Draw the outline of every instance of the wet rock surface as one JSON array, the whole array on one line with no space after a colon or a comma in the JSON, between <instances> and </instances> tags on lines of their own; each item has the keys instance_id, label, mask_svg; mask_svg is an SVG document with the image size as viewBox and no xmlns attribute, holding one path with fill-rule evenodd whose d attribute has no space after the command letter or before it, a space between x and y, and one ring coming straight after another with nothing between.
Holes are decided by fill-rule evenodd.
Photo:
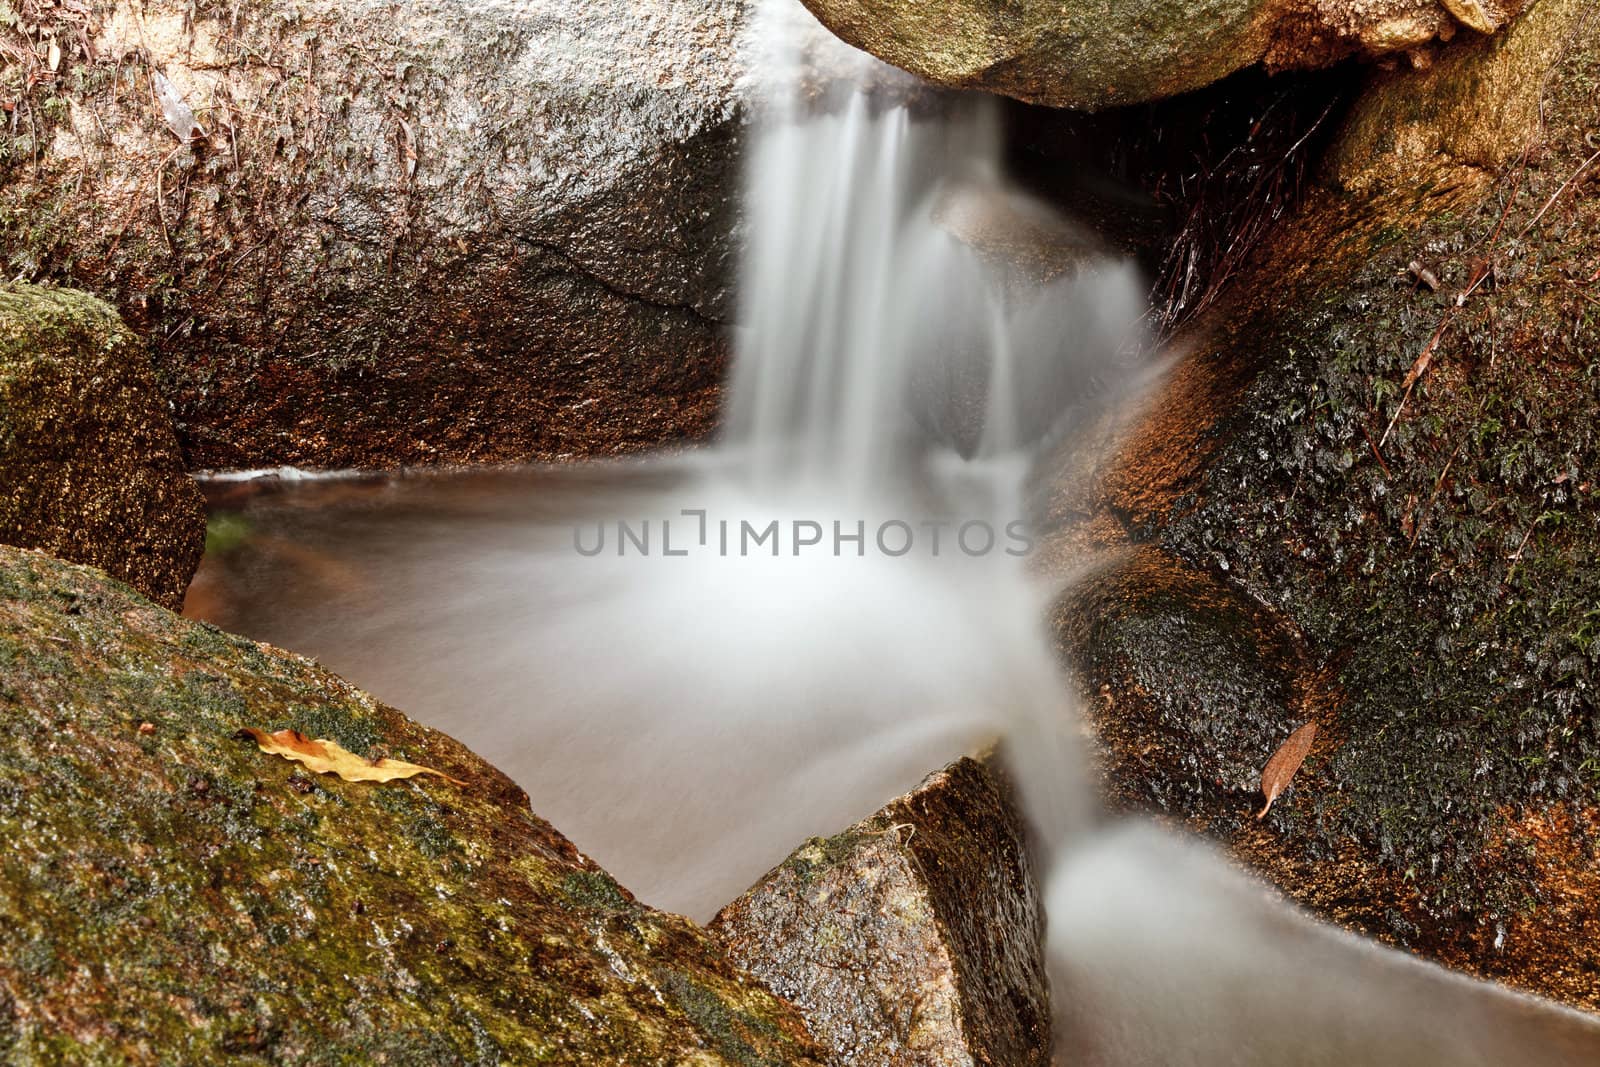
<instances>
[{"instance_id":1,"label":"wet rock surface","mask_svg":"<svg viewBox=\"0 0 1600 1067\"><path fill-rule=\"evenodd\" d=\"M733 966L713 939L686 920L645 908L531 810L517 787L454 740L418 725L300 657L176 617L93 570L6 547L0 550L0 885L0 1060L34 1063L307 1062L805 1065L819 1061L795 1012ZM234 737L242 726L297 729L369 756L388 755L430 765L467 784L424 778L378 786L316 775Z\"/></svg>"},{"instance_id":2,"label":"wet rock surface","mask_svg":"<svg viewBox=\"0 0 1600 1067\"><path fill-rule=\"evenodd\" d=\"M1035 103L1089 109L1167 97L1206 86L1236 71L1259 63L1276 70L1321 67L1353 55L1371 58L1402 54L1409 65L1426 65L1439 43L1460 36L1496 33L1523 9L1526 0L1245 0L1210 0L1202 5L1174 0L1073 0L1069 4L967 0L941 5L936 14L914 0L806 0L807 6L840 37L882 59L944 86L983 88Z\"/></svg>"},{"instance_id":3,"label":"wet rock surface","mask_svg":"<svg viewBox=\"0 0 1600 1067\"><path fill-rule=\"evenodd\" d=\"M1121 808L1153 807L1164 811L1215 808L1234 825L1251 813L1237 799L1255 796L1266 756L1303 720L1308 710L1300 648L1273 613L1237 593L1217 576L1187 567L1149 546L1134 550L1103 574L1074 590L1055 615L1064 647L1087 650L1076 666L1083 677L1101 680L1100 693L1090 695L1090 720L1102 745L1102 790Z\"/></svg>"},{"instance_id":4,"label":"wet rock surface","mask_svg":"<svg viewBox=\"0 0 1600 1067\"><path fill-rule=\"evenodd\" d=\"M0 287L0 543L40 549L104 569L169 607L178 607L201 556L206 522L200 492L184 471L168 413L160 400L145 346L106 304L82 292L14 283Z\"/></svg>"},{"instance_id":5,"label":"wet rock surface","mask_svg":"<svg viewBox=\"0 0 1600 1067\"><path fill-rule=\"evenodd\" d=\"M1591 136L1600 112L1600 21L1574 0L1540 0L1505 38L1455 47L1426 72L1382 74L1357 104L1303 208L1272 234L1228 298L1177 342L1190 352L1136 428L1103 484L1094 519L1069 536L1136 560L1095 577L1079 598L1116 609L1098 626L1063 619L1064 646L1105 697L1091 708L1126 805L1162 807L1217 835L1299 901L1344 924L1476 973L1589 1008L1600 1006L1600 915L1593 907L1594 817L1600 798L1594 607L1600 600L1597 452L1600 244ZM1319 737L1289 792L1260 823L1253 780L1289 729L1314 719ZM1194 671L1142 665L1129 635L1154 635ZM1222 638L1243 618L1265 626L1238 656Z\"/></svg>"},{"instance_id":6,"label":"wet rock surface","mask_svg":"<svg viewBox=\"0 0 1600 1067\"><path fill-rule=\"evenodd\" d=\"M745 895L722 910L711 924L734 960L798 1007L831 1062L867 1065L1049 1064L1050 1034L1049 990L1044 971L1042 906L1008 781L988 763L968 758L930 776L919 788L835 837L809 841Z\"/></svg>"},{"instance_id":7,"label":"wet rock surface","mask_svg":"<svg viewBox=\"0 0 1600 1067\"><path fill-rule=\"evenodd\" d=\"M371 2L101 3L38 6L36 26L0 28L23 61L6 66L9 120L0 134L0 227L9 275L74 284L107 297L148 340L190 467L378 466L464 460L504 461L626 451L707 431L722 369L738 165L735 38L744 7L733 0L675 3L432 0L398 6Z\"/></svg>"}]
</instances>

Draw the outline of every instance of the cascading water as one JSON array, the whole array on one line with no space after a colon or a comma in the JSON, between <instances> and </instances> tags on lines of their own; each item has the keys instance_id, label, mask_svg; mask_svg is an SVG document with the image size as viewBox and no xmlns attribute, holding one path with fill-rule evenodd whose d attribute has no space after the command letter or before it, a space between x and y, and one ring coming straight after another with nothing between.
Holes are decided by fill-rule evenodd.
<instances>
[{"instance_id":1,"label":"cascading water","mask_svg":"<svg viewBox=\"0 0 1600 1067\"><path fill-rule=\"evenodd\" d=\"M798 4L770 3L757 26L758 69L768 72L752 154L741 332L723 443L706 455L564 473L502 474L386 489L384 503L280 514L276 524L298 544L317 544L320 579L300 600L271 563L257 577L276 588L234 626L307 651L470 744L520 782L543 813L650 903L705 918L807 837L847 826L951 758L1002 737L1049 866L1049 949L1063 1062L1075 1064L1575 1064L1600 1062L1600 1032L1587 1018L1455 976L1308 921L1199 846L1150 828L1102 826L1075 752L1076 714L1042 622L1051 591L1031 570L1023 484L1034 456L1131 402L1148 373L1139 335L1140 289L1131 271L999 179L994 113L974 101L924 98L908 79L834 43L805 54L787 43L819 34ZM1023 269L1001 252L1019 228L1073 254Z\"/></svg>"},{"instance_id":2,"label":"cascading water","mask_svg":"<svg viewBox=\"0 0 1600 1067\"><path fill-rule=\"evenodd\" d=\"M798 103L805 65L789 58L790 88L770 114L753 167L749 326L756 337L741 351L731 422L764 473L831 475L831 485L890 500L903 479L906 386L926 374L954 384L976 359L985 385L975 471L995 501L1015 510L1026 448L1053 418L1054 428L1136 393L1138 289L1126 270L1101 265L1016 298L1014 282L952 233L944 206L959 195L976 213L1017 211L1018 199L995 176L996 140L981 108L957 109L928 128L901 106L875 115L862 92L846 93L834 116L810 117ZM1084 774L1067 738L1071 717L1037 634L987 634L977 646L1028 664L1011 685L976 696L994 710L1042 849L1054 857L1049 881L1049 953L1063 1062L1124 1065L1600 1063L1600 1031L1586 1018L1455 976L1313 923L1277 902L1203 848L1147 827L1084 829L1096 821L1080 786ZM948 569L920 577L960 592L957 611L1000 610L1038 626L1041 606L1020 568L991 567L978 586L960 586ZM797 38L792 5L773 3L765 48ZM860 57L851 66L856 77L895 77Z\"/></svg>"}]
</instances>

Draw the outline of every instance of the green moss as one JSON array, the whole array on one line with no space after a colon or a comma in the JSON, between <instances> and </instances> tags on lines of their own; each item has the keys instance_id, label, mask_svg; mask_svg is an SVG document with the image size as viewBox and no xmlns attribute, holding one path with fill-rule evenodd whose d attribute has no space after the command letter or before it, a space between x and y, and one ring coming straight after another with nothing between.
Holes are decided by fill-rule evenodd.
<instances>
[{"instance_id":1,"label":"green moss","mask_svg":"<svg viewBox=\"0 0 1600 1067\"><path fill-rule=\"evenodd\" d=\"M179 604L199 558L203 510L197 489L183 472L170 420L159 401L144 348L108 305L85 293L17 284L0 286L0 542L38 548L103 568L171 607Z\"/></svg>"},{"instance_id":2,"label":"green moss","mask_svg":"<svg viewBox=\"0 0 1600 1067\"><path fill-rule=\"evenodd\" d=\"M716 991L697 981L691 975L675 970L666 970L660 977L662 986L675 1002L710 1038L711 1047L731 1063L744 1067L784 1067L783 1061L774 1059L760 1051L750 1041L752 1032L769 1041L779 1035L768 1022L731 1007Z\"/></svg>"},{"instance_id":3,"label":"green moss","mask_svg":"<svg viewBox=\"0 0 1600 1067\"><path fill-rule=\"evenodd\" d=\"M291 703L285 709L286 714L263 728L270 730L294 729L312 738L333 740L349 751L370 758L376 755L372 750L380 743L380 736L374 722L343 701L306 705Z\"/></svg>"},{"instance_id":4,"label":"green moss","mask_svg":"<svg viewBox=\"0 0 1600 1067\"><path fill-rule=\"evenodd\" d=\"M407 790L384 790L374 794L374 801L382 808L398 816L404 827L406 838L428 858L437 859L462 850L461 844L454 838L444 817L447 813L443 806L422 792ZM616 907L622 903L619 897Z\"/></svg>"},{"instance_id":5,"label":"green moss","mask_svg":"<svg viewBox=\"0 0 1600 1067\"><path fill-rule=\"evenodd\" d=\"M861 842L862 834L853 828L829 838L812 838L786 858L784 865L794 871L802 885L808 884L815 875L829 873L842 859L850 854Z\"/></svg>"},{"instance_id":6,"label":"green moss","mask_svg":"<svg viewBox=\"0 0 1600 1067\"><path fill-rule=\"evenodd\" d=\"M1509 168L1476 207L1442 215L1428 201L1405 197L1404 226L1355 224L1372 235L1353 267L1310 271L1312 289L1290 290L1234 334L1239 349L1263 361L1261 373L1218 434L1223 443L1199 492L1185 499L1165 536L1169 547L1199 565L1223 568L1255 598L1290 615L1344 695L1335 725L1342 741L1326 768L1316 816L1326 848L1349 834L1367 842L1387 864L1412 876L1438 914L1505 915L1522 909L1533 873L1518 863L1487 860L1505 814L1529 805L1595 806L1600 747L1595 609L1600 596L1600 338L1592 296L1573 280L1591 276L1600 239L1600 204L1575 190L1558 191L1592 150L1583 139L1600 115L1591 92L1600 54L1592 35L1550 79L1544 120L1550 136L1534 166ZM1442 281L1437 295L1418 285L1406 268L1416 260ZM1488 249L1495 272L1455 309ZM1430 364L1407 398L1406 378L1438 333ZM1306 317L1278 309L1316 308Z\"/></svg>"},{"instance_id":7,"label":"green moss","mask_svg":"<svg viewBox=\"0 0 1600 1067\"><path fill-rule=\"evenodd\" d=\"M0 1002L0 1051L26 1062L563 1063L809 1063L810 1045L791 1010L741 978L701 930L638 905L531 811L494 771L450 739L424 729L303 660L178 618L88 569L0 547L0 590L0 625L11 697L0 706L0 980L17 1003ZM464 789L432 778L378 785L315 776L234 736L245 726L291 726L365 753L402 753L472 783ZM663 999L656 973L680 975L683 996Z\"/></svg>"},{"instance_id":8,"label":"green moss","mask_svg":"<svg viewBox=\"0 0 1600 1067\"><path fill-rule=\"evenodd\" d=\"M615 909L626 905L629 899L618 883L602 871L576 871L567 875L563 881L564 894L576 905L588 908Z\"/></svg>"}]
</instances>

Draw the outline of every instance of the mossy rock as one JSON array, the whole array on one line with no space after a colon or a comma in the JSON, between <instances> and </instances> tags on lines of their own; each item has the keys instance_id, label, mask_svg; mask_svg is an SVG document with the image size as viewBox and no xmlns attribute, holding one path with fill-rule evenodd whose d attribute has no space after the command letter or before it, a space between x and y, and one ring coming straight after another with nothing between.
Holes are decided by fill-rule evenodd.
<instances>
[{"instance_id":1,"label":"mossy rock","mask_svg":"<svg viewBox=\"0 0 1600 1067\"><path fill-rule=\"evenodd\" d=\"M1117 680L1090 698L1086 713L1103 749L1104 790L1113 809L1145 808L1181 812L1215 810L1214 831L1251 815L1235 798L1254 795L1264 752L1270 752L1306 715L1300 646L1279 618L1217 576L1191 567L1152 546L1142 546L1073 588L1055 616L1063 646L1077 651L1075 672L1100 684Z\"/></svg>"},{"instance_id":2,"label":"mossy rock","mask_svg":"<svg viewBox=\"0 0 1600 1067\"><path fill-rule=\"evenodd\" d=\"M160 400L145 347L107 304L83 292L13 283L0 288L0 543L35 548L103 569L170 607L178 607L199 561L204 538L204 510L199 490L186 474L167 410Z\"/></svg>"},{"instance_id":3,"label":"mossy rock","mask_svg":"<svg viewBox=\"0 0 1600 1067\"><path fill-rule=\"evenodd\" d=\"M870 1067L916 1064L1004 1064L1010 1067L1042 1067L1051 1061L1050 988L1044 965L1044 911L1022 819L1009 780L991 758L964 758L927 777L919 787L833 837L808 842L716 916L710 926L736 960L800 1008L817 1039L835 1054L832 1062Z\"/></svg>"},{"instance_id":4,"label":"mossy rock","mask_svg":"<svg viewBox=\"0 0 1600 1067\"><path fill-rule=\"evenodd\" d=\"M521 790L457 742L413 722L303 658L175 616L98 572L30 552L0 548L0 876L0 1061L47 1064L376 1063L419 1064L804 1064L818 1061L794 1010L737 970L708 935L684 919L645 908L529 809ZM466 785L429 777L379 785L318 776L235 737L244 726L331 738L359 755L400 757L438 768Z\"/></svg>"},{"instance_id":5,"label":"mossy rock","mask_svg":"<svg viewBox=\"0 0 1600 1067\"><path fill-rule=\"evenodd\" d=\"M1407 52L1416 64L1426 63L1438 43L1464 33L1495 33L1522 9L1525 0L1315 0L1292 4L1264 0L962 0L934 5L914 0L804 0L823 23L852 45L943 86L980 88L1051 106L1093 109L1162 98L1201 88L1243 68L1262 63L1274 70L1322 67L1353 55L1377 57Z\"/></svg>"},{"instance_id":6,"label":"mossy rock","mask_svg":"<svg viewBox=\"0 0 1600 1067\"><path fill-rule=\"evenodd\" d=\"M1594 195L1593 132L1600 120L1600 24L1583 0L1539 0L1505 38L1454 49L1427 71L1381 75L1356 104L1303 208L1271 235L1226 299L1178 342L1190 353L1137 427L1100 491L1101 526L1218 592L1248 615L1276 618L1256 653L1285 677L1246 702L1188 701L1181 753L1162 717L1197 689L1196 678L1137 671L1137 651L1117 647L1129 628L1203 635L1223 625L1216 597L1176 602L1150 585L1111 626L1069 632L1069 654L1119 705L1101 710L1127 796L1158 797L1322 914L1457 966L1576 1004L1600 1008L1600 836L1600 639L1600 199ZM1292 791L1259 823L1248 817L1263 801L1243 772L1195 782L1195 768L1261 768L1291 726L1312 718L1322 729ZM1216 689L1248 663L1221 650L1199 685Z\"/></svg>"}]
</instances>

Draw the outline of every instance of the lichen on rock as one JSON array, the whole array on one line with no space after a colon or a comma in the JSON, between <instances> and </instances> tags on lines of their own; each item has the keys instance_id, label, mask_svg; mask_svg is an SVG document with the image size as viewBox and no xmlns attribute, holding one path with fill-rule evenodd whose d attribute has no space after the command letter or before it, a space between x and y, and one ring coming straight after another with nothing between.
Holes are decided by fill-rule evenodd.
<instances>
[{"instance_id":1,"label":"lichen on rock","mask_svg":"<svg viewBox=\"0 0 1600 1067\"><path fill-rule=\"evenodd\" d=\"M303 658L175 616L98 572L30 552L0 547L0 874L0 1060L34 1063L547 1063L769 1067L820 1062L795 1011L734 967L714 940L685 919L647 909L528 808L524 793L453 739L418 725ZM461 788L435 778L381 785L313 775L234 736L244 726L297 729L365 755L413 758L468 783Z\"/></svg>"},{"instance_id":2,"label":"lichen on rock","mask_svg":"<svg viewBox=\"0 0 1600 1067\"><path fill-rule=\"evenodd\" d=\"M948 1067L984 1063L1042 1067L1050 1061L1049 987L1043 964L1043 911L1019 813L1004 774L990 763L967 758L931 775L917 789L832 838L811 840L718 915L709 928L725 942L733 958L798 1007L833 1063L878 1067L913 1063Z\"/></svg>"},{"instance_id":3,"label":"lichen on rock","mask_svg":"<svg viewBox=\"0 0 1600 1067\"><path fill-rule=\"evenodd\" d=\"M961 0L932 9L914 0L806 0L807 6L842 38L882 59L942 85L985 89L1039 104L1090 109L1148 101L1201 88L1245 67L1262 64L1274 70L1319 68L1355 55L1372 58L1410 53L1419 64L1436 43L1452 39L1463 25L1478 33L1496 33L1521 11L1526 0L1175 0L1071 0L1067 3Z\"/></svg>"},{"instance_id":4,"label":"lichen on rock","mask_svg":"<svg viewBox=\"0 0 1600 1067\"><path fill-rule=\"evenodd\" d=\"M0 544L36 548L102 568L168 606L178 607L201 556L205 519L199 490L185 472L167 411L158 394L145 346L105 303L83 292L14 283L0 287Z\"/></svg>"}]
</instances>

